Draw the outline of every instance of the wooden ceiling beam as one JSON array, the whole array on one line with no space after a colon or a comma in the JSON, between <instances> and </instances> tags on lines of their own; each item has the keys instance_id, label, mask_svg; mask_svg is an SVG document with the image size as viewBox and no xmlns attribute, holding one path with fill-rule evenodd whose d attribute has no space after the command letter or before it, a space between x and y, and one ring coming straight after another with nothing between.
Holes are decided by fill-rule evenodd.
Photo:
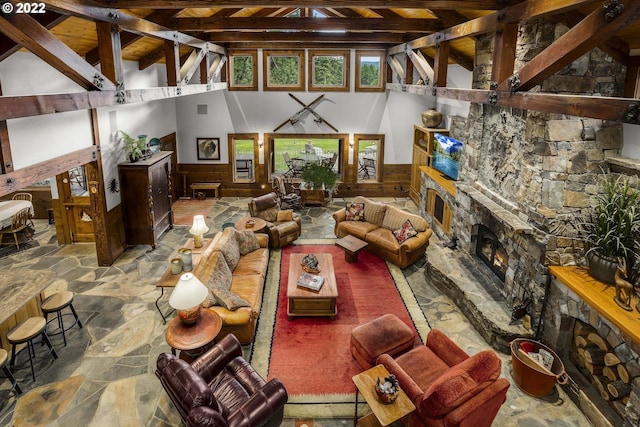
<instances>
[{"instance_id":1,"label":"wooden ceiling beam","mask_svg":"<svg viewBox=\"0 0 640 427\"><path fill-rule=\"evenodd\" d=\"M204 48L204 41L190 35L185 34L135 16L116 9L95 6L83 0L43 0L47 8L63 14L70 14L85 19L104 22L115 23L119 25L121 29L134 33L164 40L168 40L198 48ZM219 53L224 53L224 49L219 46L209 46L209 50Z\"/></svg>"},{"instance_id":2,"label":"wooden ceiling beam","mask_svg":"<svg viewBox=\"0 0 640 427\"><path fill-rule=\"evenodd\" d=\"M624 10L612 20L607 20L601 7L597 8L578 24L565 33L521 68L518 72L508 79L499 83L498 88L502 90L523 91L529 90L560 70L590 50L596 47L609 38L619 30L625 27L640 17L640 2L636 0L627 0L623 2Z\"/></svg>"},{"instance_id":3,"label":"wooden ceiling beam","mask_svg":"<svg viewBox=\"0 0 640 427\"><path fill-rule=\"evenodd\" d=\"M175 17L180 11L173 9L166 9L164 10L157 10L145 17L145 20L151 21L161 25L167 25L170 19ZM123 49L139 40L143 38L143 35L139 34L126 32L120 36L121 48ZM86 61L95 66L99 63L99 52L98 47L96 47L85 54Z\"/></svg>"},{"instance_id":4,"label":"wooden ceiling beam","mask_svg":"<svg viewBox=\"0 0 640 427\"><path fill-rule=\"evenodd\" d=\"M29 50L45 62L51 65L85 90L114 90L116 85L103 75L70 48L58 39L30 15L14 13L0 15L0 31L22 46Z\"/></svg>"},{"instance_id":5,"label":"wooden ceiling beam","mask_svg":"<svg viewBox=\"0 0 640 427\"><path fill-rule=\"evenodd\" d=\"M298 18L279 17L257 18L252 16L224 18L214 17L197 17L177 18L173 20L172 27L179 31L200 31L223 30L231 31L238 30L286 30L353 31L420 32L440 31L445 28L440 20L432 19L390 18Z\"/></svg>"},{"instance_id":6,"label":"wooden ceiling beam","mask_svg":"<svg viewBox=\"0 0 640 427\"><path fill-rule=\"evenodd\" d=\"M186 8L211 8L212 6L224 8L229 7L279 7L310 8L326 5L326 3L314 0L216 0L214 5L210 0L95 0L95 3L100 4L104 7L114 7L122 9L167 8L181 9ZM394 8L423 9L427 7L431 10L451 9L458 10L495 10L518 3L520 0L431 0L427 2L420 0L341 0L338 7L369 8ZM332 8L338 8L332 4Z\"/></svg>"},{"instance_id":7,"label":"wooden ceiling beam","mask_svg":"<svg viewBox=\"0 0 640 427\"><path fill-rule=\"evenodd\" d=\"M387 45L401 42L408 39L406 35L399 33L329 33L307 32L239 32L215 32L207 33L206 38L215 43L232 43L247 42L258 43L262 41L266 43L349 43L356 45L364 43L381 43ZM411 34L415 37L415 32Z\"/></svg>"},{"instance_id":8,"label":"wooden ceiling beam","mask_svg":"<svg viewBox=\"0 0 640 427\"><path fill-rule=\"evenodd\" d=\"M96 26L100 57L101 71L111 82L124 88L124 74L122 60L122 54L119 28L115 25L103 22L97 22Z\"/></svg>"},{"instance_id":9,"label":"wooden ceiling beam","mask_svg":"<svg viewBox=\"0 0 640 427\"><path fill-rule=\"evenodd\" d=\"M417 39L403 45L394 47L388 50L389 55L402 53L407 49L413 49L431 47L442 41L450 41L465 37L469 37L494 31L502 25L509 23L522 22L568 11L593 2L595 0L567 0L541 1L529 0L501 10L460 24L434 34Z\"/></svg>"},{"instance_id":10,"label":"wooden ceiling beam","mask_svg":"<svg viewBox=\"0 0 640 427\"><path fill-rule=\"evenodd\" d=\"M0 120L0 173L5 174L13 171L14 169L8 129L7 122L6 120ZM2 89L0 86L0 97L2 94Z\"/></svg>"},{"instance_id":11,"label":"wooden ceiling beam","mask_svg":"<svg viewBox=\"0 0 640 427\"><path fill-rule=\"evenodd\" d=\"M68 16L59 14L51 11L46 11L46 13L34 15L33 16L41 25L48 29L52 28L66 20ZM10 38L0 34L0 62L19 50L23 47L21 46Z\"/></svg>"}]
</instances>

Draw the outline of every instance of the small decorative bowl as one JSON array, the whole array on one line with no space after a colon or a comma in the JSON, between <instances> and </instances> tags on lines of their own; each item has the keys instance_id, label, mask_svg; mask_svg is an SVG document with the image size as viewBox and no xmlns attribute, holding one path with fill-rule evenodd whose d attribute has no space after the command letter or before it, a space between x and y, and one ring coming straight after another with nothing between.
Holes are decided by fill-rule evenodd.
<instances>
[{"instance_id":1,"label":"small decorative bowl","mask_svg":"<svg viewBox=\"0 0 640 427\"><path fill-rule=\"evenodd\" d=\"M376 393L379 399L385 404L389 404L394 402L397 398L399 393L399 389L398 385L397 380L393 374L389 375L391 376L386 377L382 380L378 378L375 388Z\"/></svg>"},{"instance_id":2,"label":"small decorative bowl","mask_svg":"<svg viewBox=\"0 0 640 427\"><path fill-rule=\"evenodd\" d=\"M245 224L246 228L251 228L255 225L255 221L252 219L248 219Z\"/></svg>"},{"instance_id":3,"label":"small decorative bowl","mask_svg":"<svg viewBox=\"0 0 640 427\"><path fill-rule=\"evenodd\" d=\"M301 265L303 270L308 273L312 274L316 274L320 273L320 269L315 269L308 267L303 263Z\"/></svg>"}]
</instances>

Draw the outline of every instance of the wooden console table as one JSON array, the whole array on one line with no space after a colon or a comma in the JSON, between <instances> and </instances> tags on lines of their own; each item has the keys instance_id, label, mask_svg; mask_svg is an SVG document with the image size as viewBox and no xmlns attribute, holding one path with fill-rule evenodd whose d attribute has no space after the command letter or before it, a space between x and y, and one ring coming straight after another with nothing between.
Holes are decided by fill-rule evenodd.
<instances>
[{"instance_id":1,"label":"wooden console table","mask_svg":"<svg viewBox=\"0 0 640 427\"><path fill-rule=\"evenodd\" d=\"M192 197L195 198L195 194L196 190L213 190L214 192L214 196L217 200L219 197L219 189L221 185L221 183L207 182L209 183L193 183L189 186L192 190Z\"/></svg>"},{"instance_id":2,"label":"wooden console table","mask_svg":"<svg viewBox=\"0 0 640 427\"><path fill-rule=\"evenodd\" d=\"M628 311L624 310L616 304L614 300L615 294L615 286L605 284L595 279L589 275L587 269L583 267L571 266L550 266L549 271L554 277L582 299L631 338L636 343L640 345L640 314L636 310Z\"/></svg>"},{"instance_id":3,"label":"wooden console table","mask_svg":"<svg viewBox=\"0 0 640 427\"><path fill-rule=\"evenodd\" d=\"M159 306L159 302L163 297L165 288L171 288L175 287L183 272L174 275L171 270L170 260L169 259L168 266L163 275L158 282L156 286L161 289L161 293L155 303L157 309L163 320L163 324L166 324L167 316L174 310L172 309L165 314L162 311ZM193 238L189 238L182 247L187 248L192 250L192 260L193 268L194 270L200 261L202 255L214 239L204 239L202 248L195 248ZM171 257L171 259L179 257L176 251Z\"/></svg>"}]
</instances>

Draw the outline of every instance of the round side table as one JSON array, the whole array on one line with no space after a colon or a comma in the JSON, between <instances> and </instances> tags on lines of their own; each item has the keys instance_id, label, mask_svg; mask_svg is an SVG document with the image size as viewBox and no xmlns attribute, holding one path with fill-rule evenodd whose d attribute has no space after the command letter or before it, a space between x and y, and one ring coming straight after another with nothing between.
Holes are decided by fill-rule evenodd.
<instances>
[{"instance_id":1,"label":"round side table","mask_svg":"<svg viewBox=\"0 0 640 427\"><path fill-rule=\"evenodd\" d=\"M201 313L197 320L194 324L187 325L182 322L179 317L175 317L169 324L165 332L165 337L166 341L172 349L172 353L176 356L176 350L180 350L180 358L189 362L197 357L209 348L222 328L222 322L220 316L216 313L206 309L202 309Z\"/></svg>"},{"instance_id":2,"label":"round side table","mask_svg":"<svg viewBox=\"0 0 640 427\"><path fill-rule=\"evenodd\" d=\"M246 217L242 218L235 223L235 228L238 230L247 230L256 232L262 230L266 227L267 223L264 219L259 218L255 217ZM253 226L247 228L247 220L253 220L254 222Z\"/></svg>"}]
</instances>

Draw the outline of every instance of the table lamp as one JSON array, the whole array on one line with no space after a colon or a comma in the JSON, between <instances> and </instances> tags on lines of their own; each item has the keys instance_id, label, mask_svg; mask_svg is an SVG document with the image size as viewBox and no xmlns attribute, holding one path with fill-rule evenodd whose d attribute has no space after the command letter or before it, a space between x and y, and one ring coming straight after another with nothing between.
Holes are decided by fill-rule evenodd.
<instances>
[{"instance_id":1,"label":"table lamp","mask_svg":"<svg viewBox=\"0 0 640 427\"><path fill-rule=\"evenodd\" d=\"M206 298L208 294L208 290L198 278L191 273L185 273L180 278L169 299L169 305L178 311L178 316L184 324L192 324L196 322L201 310L201 304Z\"/></svg>"},{"instance_id":2,"label":"table lamp","mask_svg":"<svg viewBox=\"0 0 640 427\"><path fill-rule=\"evenodd\" d=\"M203 215L195 215L193 220L193 224L189 232L194 235L194 247L199 248L203 246L203 234L209 231L209 229L206 224Z\"/></svg>"}]
</instances>

